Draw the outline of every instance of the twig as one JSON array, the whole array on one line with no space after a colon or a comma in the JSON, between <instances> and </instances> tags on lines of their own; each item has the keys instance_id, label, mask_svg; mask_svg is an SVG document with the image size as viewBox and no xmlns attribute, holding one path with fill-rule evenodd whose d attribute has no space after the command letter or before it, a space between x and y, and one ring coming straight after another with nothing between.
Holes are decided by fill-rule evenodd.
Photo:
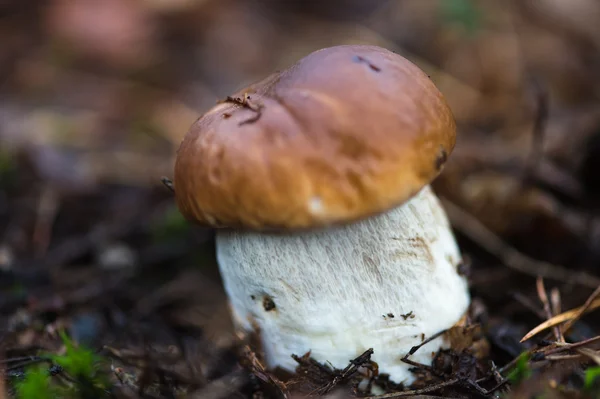
<instances>
[{"instance_id":1,"label":"twig","mask_svg":"<svg viewBox=\"0 0 600 399\"><path fill-rule=\"evenodd\" d=\"M553 316L562 312L561 307L561 302L560 291L556 287L551 290L550 294L551 307ZM559 325L556 329L558 336L558 342L565 343L565 338L562 330Z\"/></svg>"},{"instance_id":2,"label":"twig","mask_svg":"<svg viewBox=\"0 0 600 399\"><path fill-rule=\"evenodd\" d=\"M542 323L530 331L522 338L520 342L523 342L538 334L540 332L557 325L570 320L575 317L580 316L579 313L581 312L585 305L584 306L567 311L552 318ZM583 312L588 312L597 308L600 308L600 297L591 303Z\"/></svg>"},{"instance_id":3,"label":"twig","mask_svg":"<svg viewBox=\"0 0 600 399\"><path fill-rule=\"evenodd\" d=\"M411 397L413 398L411 399L459 399L461 398L455 397L442 396L432 395L416 395ZM366 397L369 399L377 399L377 396L373 397Z\"/></svg>"},{"instance_id":4,"label":"twig","mask_svg":"<svg viewBox=\"0 0 600 399\"><path fill-rule=\"evenodd\" d=\"M31 357L30 359L22 361L22 362L10 365L9 367L6 367L6 370L13 370L17 369L34 364L45 362L52 363L52 360L48 358L44 357Z\"/></svg>"},{"instance_id":5,"label":"twig","mask_svg":"<svg viewBox=\"0 0 600 399\"><path fill-rule=\"evenodd\" d=\"M0 360L0 364L12 363L16 362L29 361L35 362L39 361L48 360L45 358L43 358L39 356L20 356L22 357L17 357L2 359Z\"/></svg>"},{"instance_id":6,"label":"twig","mask_svg":"<svg viewBox=\"0 0 600 399\"><path fill-rule=\"evenodd\" d=\"M514 358L510 362L506 364L498 370L498 373L501 375L507 371L513 368L521 358L521 356L524 354L520 354ZM527 351L523 353L531 354L531 351Z\"/></svg>"},{"instance_id":7,"label":"twig","mask_svg":"<svg viewBox=\"0 0 600 399\"><path fill-rule=\"evenodd\" d=\"M371 361L371 357L374 351L370 348L355 359L351 360L349 365L345 368L328 383L324 386L315 390L311 395L315 393L323 395L328 393L341 382L351 377L358 371L359 367L363 366Z\"/></svg>"},{"instance_id":8,"label":"twig","mask_svg":"<svg viewBox=\"0 0 600 399\"><path fill-rule=\"evenodd\" d=\"M533 259L520 252L506 243L498 236L485 226L476 218L445 198L440 198L451 221L453 226L484 249L501 260L506 266L513 270L535 277L542 277L562 282L573 282L586 287L595 288L600 285L600 278L584 272L574 272L559 265Z\"/></svg>"},{"instance_id":9,"label":"twig","mask_svg":"<svg viewBox=\"0 0 600 399\"><path fill-rule=\"evenodd\" d=\"M371 399L390 399L410 396L414 396L426 393L433 392L446 387L454 385L458 383L460 379L458 378L454 378L449 380L420 389L398 392L385 394L371 397Z\"/></svg>"},{"instance_id":10,"label":"twig","mask_svg":"<svg viewBox=\"0 0 600 399\"><path fill-rule=\"evenodd\" d=\"M370 397L372 399L390 399L410 396L416 398L421 394L436 391L443 388L454 385L459 384L464 381L466 386L472 388L481 395L486 396L490 395L508 383L507 379L498 384L490 390L486 390L478 385L476 382L468 380L465 381L460 378L454 378L449 380L428 386L424 388L413 390L391 393Z\"/></svg>"},{"instance_id":11,"label":"twig","mask_svg":"<svg viewBox=\"0 0 600 399\"><path fill-rule=\"evenodd\" d=\"M580 319L583 314L587 311L597 297L600 296L600 284L589 297L581 308L580 312L577 314L570 320L565 323L562 328L562 332L567 332L573 325L576 321Z\"/></svg>"},{"instance_id":12,"label":"twig","mask_svg":"<svg viewBox=\"0 0 600 399\"><path fill-rule=\"evenodd\" d=\"M543 308L547 319L550 319L554 317L550 305L543 280L540 276L536 281L536 287L538 296L543 305ZM553 327L553 331L556 341L560 341L560 332L557 326Z\"/></svg>"},{"instance_id":13,"label":"twig","mask_svg":"<svg viewBox=\"0 0 600 399\"><path fill-rule=\"evenodd\" d=\"M599 365L600 365L600 352L587 348L578 348L574 350L578 354L554 355L547 355L541 360L550 361L555 361L576 360L580 359L583 357L587 357Z\"/></svg>"},{"instance_id":14,"label":"twig","mask_svg":"<svg viewBox=\"0 0 600 399\"><path fill-rule=\"evenodd\" d=\"M530 153L528 157L523 171L524 173L524 177L523 182L527 182L535 173L543 155L543 147L549 110L548 111L549 105L548 93L538 80L532 78L532 86L534 90L536 105L536 111L532 133L532 140L530 149Z\"/></svg>"},{"instance_id":15,"label":"twig","mask_svg":"<svg viewBox=\"0 0 600 399\"><path fill-rule=\"evenodd\" d=\"M419 350L423 346L430 342L439 337L448 331L448 328L435 334L424 340L418 345L412 347L409 351L401 360L401 361L410 365L430 372L433 374L437 375L431 366L424 365L413 361L408 358Z\"/></svg>"},{"instance_id":16,"label":"twig","mask_svg":"<svg viewBox=\"0 0 600 399\"><path fill-rule=\"evenodd\" d=\"M243 356L247 362L247 366L254 375L258 378L264 382L277 389L282 397L286 399L289 398L289 394L288 389L285 383L277 378L276 376L268 372L265 367L257 357L255 352L251 349L249 345L245 345L243 348Z\"/></svg>"},{"instance_id":17,"label":"twig","mask_svg":"<svg viewBox=\"0 0 600 399\"><path fill-rule=\"evenodd\" d=\"M556 362L563 361L572 360L576 360L580 359L585 355L580 354L577 354L573 355L562 355L548 356L543 359L543 360Z\"/></svg>"},{"instance_id":18,"label":"twig","mask_svg":"<svg viewBox=\"0 0 600 399\"><path fill-rule=\"evenodd\" d=\"M492 361L491 363L492 367L492 372L495 380L498 384L505 381L504 377L501 374L496 364Z\"/></svg>"},{"instance_id":19,"label":"twig","mask_svg":"<svg viewBox=\"0 0 600 399\"><path fill-rule=\"evenodd\" d=\"M590 358L592 360L598 365L600 365L600 353L599 351L595 351L588 348L580 348L582 349L577 349L577 352L585 356Z\"/></svg>"},{"instance_id":20,"label":"twig","mask_svg":"<svg viewBox=\"0 0 600 399\"><path fill-rule=\"evenodd\" d=\"M444 329L424 340L419 344L415 346L412 347L409 351L404 357L405 358L415 353L423 346L434 340L444 334L448 331L448 329Z\"/></svg>"},{"instance_id":21,"label":"twig","mask_svg":"<svg viewBox=\"0 0 600 399\"><path fill-rule=\"evenodd\" d=\"M558 353L572 349L580 348L593 343L600 341L600 335L579 342L571 343L559 344L557 347L547 350L544 352L546 356Z\"/></svg>"}]
</instances>

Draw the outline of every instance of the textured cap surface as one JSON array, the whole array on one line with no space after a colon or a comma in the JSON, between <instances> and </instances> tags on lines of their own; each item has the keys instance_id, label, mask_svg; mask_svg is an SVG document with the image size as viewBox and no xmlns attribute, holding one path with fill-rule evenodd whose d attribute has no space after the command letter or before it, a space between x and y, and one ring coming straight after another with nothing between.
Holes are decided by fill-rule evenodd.
<instances>
[{"instance_id":1,"label":"textured cap surface","mask_svg":"<svg viewBox=\"0 0 600 399\"><path fill-rule=\"evenodd\" d=\"M290 67L240 91L214 107L196 121L186 135L177 153L174 180L177 204L184 216L201 224L216 227L243 227L255 229L308 228L350 222L388 210L408 200L438 175L455 144L456 128L452 113L441 94L425 73L408 60L390 51L374 46L345 45L323 49L310 54Z\"/></svg>"}]
</instances>

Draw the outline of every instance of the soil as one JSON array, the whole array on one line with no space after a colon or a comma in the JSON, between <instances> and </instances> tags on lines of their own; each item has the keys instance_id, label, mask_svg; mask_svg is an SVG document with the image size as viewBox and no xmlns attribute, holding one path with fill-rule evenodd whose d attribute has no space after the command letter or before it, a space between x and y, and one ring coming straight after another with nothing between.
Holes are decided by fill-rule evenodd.
<instances>
[{"instance_id":1,"label":"soil","mask_svg":"<svg viewBox=\"0 0 600 399\"><path fill-rule=\"evenodd\" d=\"M365 397L358 383L366 372L382 389L380 398L417 397L595 398L600 392L600 302L600 78L600 3L594 0L571 2L499 2L494 0L396 1L331 0L324 2L257 0L135 1L4 0L0 6L0 312L0 398L20 397L217 398ZM454 348L439 353L431 367L414 366L418 379L413 387L396 386L378 374L367 350L342 370L333 370L303 354L294 354L299 368L293 376L265 369L256 337L235 334L214 255L213 231L188 224L179 214L170 191L160 180L171 175L178 144L190 125L216 101L319 48L342 43L372 43L399 52L424 69L448 99L459 126L459 142L433 187L445 206L464 255L463 272L468 275L473 300L468 326L454 330ZM37 369L44 371L42 389L26 397L21 384L31 382ZM559 320L523 341L528 332L547 321ZM82 372L93 357L93 373Z\"/></svg>"}]
</instances>

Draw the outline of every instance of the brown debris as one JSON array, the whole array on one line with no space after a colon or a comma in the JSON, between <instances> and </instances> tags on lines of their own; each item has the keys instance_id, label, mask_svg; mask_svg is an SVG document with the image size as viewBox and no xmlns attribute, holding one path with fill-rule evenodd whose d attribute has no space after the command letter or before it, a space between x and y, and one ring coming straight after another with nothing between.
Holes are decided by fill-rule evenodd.
<instances>
[{"instance_id":1,"label":"brown debris","mask_svg":"<svg viewBox=\"0 0 600 399\"><path fill-rule=\"evenodd\" d=\"M308 389L308 396L320 396L328 394L340 385L346 384L350 384L352 391L357 392L357 386L361 379L365 379L365 374L369 376L368 392L374 378L378 377L378 365L370 360L373 353L373 349L369 349L356 358L350 361L348 366L342 370L332 369L321 364L310 357L310 351L302 356L292 355L294 359L299 365L296 370L298 377L302 379L302 382L307 383L309 387L303 387L303 390ZM360 372L361 369L365 369L365 372ZM294 385L300 382L295 380Z\"/></svg>"},{"instance_id":2,"label":"brown debris","mask_svg":"<svg viewBox=\"0 0 600 399\"><path fill-rule=\"evenodd\" d=\"M289 398L288 386L274 375L274 374L267 370L261 361L257 356L255 352L251 349L249 345L245 345L242 350L242 355L243 357L242 364L247 368L259 379L273 388L284 398Z\"/></svg>"},{"instance_id":3,"label":"brown debris","mask_svg":"<svg viewBox=\"0 0 600 399\"><path fill-rule=\"evenodd\" d=\"M595 0L484 1L302 1L190 0L6 1L0 6L0 272L0 374L0 399L14 397L13 379L27 376L27 366L51 367L39 354L65 351L56 331L64 329L112 363L105 370L117 398L171 397L255 399L316 397L349 398L366 395L356 385L365 378L382 391L379 397L474 398L498 389L508 398L583 398L595 395L582 390L584 372L598 363L599 332L600 182L597 171L600 157L599 3ZM445 331L451 349L438 353L432 365L412 364L417 380L413 387L396 386L377 370L377 365L359 357L344 370L333 370L299 353L297 375L267 369L257 337L250 342L237 340L211 245L212 232L187 226L173 207L173 184L160 176L172 176L176 149L189 126L226 93L234 93L217 116L231 122L237 109L246 114L238 123L249 129L269 116L259 94L238 89L274 70L282 70L313 50L341 43L373 44L393 50L420 65L447 99L459 126L458 142L450 157L443 147L426 165L444 171L432 184L442 198L459 239L464 261L456 266L469 280L474 303L465 325ZM116 242L134 256L135 267L104 269L101 255ZM361 57L344 62L374 77L389 74L374 58ZM401 315L382 308L375 316L400 319L420 311ZM528 371L529 377L503 385L515 370ZM72 384L62 372L52 382ZM445 5L464 5L458 15Z\"/></svg>"}]
</instances>

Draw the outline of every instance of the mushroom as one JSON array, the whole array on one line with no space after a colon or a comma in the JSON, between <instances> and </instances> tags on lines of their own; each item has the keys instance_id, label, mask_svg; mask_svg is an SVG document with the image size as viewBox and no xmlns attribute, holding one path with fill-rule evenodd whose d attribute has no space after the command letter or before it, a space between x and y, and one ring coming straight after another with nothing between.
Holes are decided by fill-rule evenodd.
<instances>
[{"instance_id":1,"label":"mushroom","mask_svg":"<svg viewBox=\"0 0 600 399\"><path fill-rule=\"evenodd\" d=\"M216 228L216 256L236 327L248 332L258 329L268 367L294 371L298 363L290 356L310 353L313 359L340 368L371 347L374 351L372 359L393 382L409 384L415 379L401 358L424 339L462 322L470 301L466 278L459 273L460 253L445 213L429 184L441 171L455 144L456 126L451 110L429 77L415 65L398 54L372 45L341 45L312 52L292 66L242 90L213 107L195 122L179 146L173 178L176 200L181 213L191 221ZM443 335L416 351L411 360L430 365L433 352L450 344Z\"/></svg>"}]
</instances>

